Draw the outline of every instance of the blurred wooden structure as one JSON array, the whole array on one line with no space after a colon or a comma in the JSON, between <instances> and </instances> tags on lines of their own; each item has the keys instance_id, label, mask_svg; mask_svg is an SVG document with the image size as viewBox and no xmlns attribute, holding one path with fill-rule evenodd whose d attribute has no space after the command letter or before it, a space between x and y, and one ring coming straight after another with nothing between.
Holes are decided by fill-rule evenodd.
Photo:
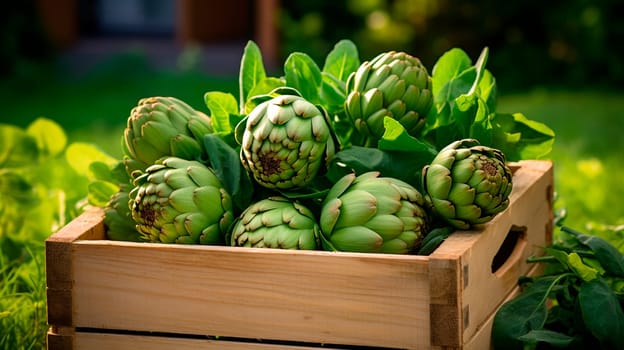
<instances>
[{"instance_id":1,"label":"blurred wooden structure","mask_svg":"<svg viewBox=\"0 0 624 350\"><path fill-rule=\"evenodd\" d=\"M185 46L189 44L208 44L229 41L241 41L254 40L262 50L268 67L276 63L278 55L278 34L276 18L280 0L239 0L217 1L189 0L169 0L175 2L174 6L175 12L174 16L175 24L171 39L181 46ZM58 48L63 49L70 47L81 39L80 16L80 0L37 0L37 8L43 27L52 43Z\"/></svg>"}]
</instances>

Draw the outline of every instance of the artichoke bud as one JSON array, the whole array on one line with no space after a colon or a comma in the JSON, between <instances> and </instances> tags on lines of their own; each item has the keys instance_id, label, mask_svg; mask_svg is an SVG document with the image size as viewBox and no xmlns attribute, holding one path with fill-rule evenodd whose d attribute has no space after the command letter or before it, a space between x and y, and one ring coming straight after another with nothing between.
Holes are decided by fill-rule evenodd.
<instances>
[{"instance_id":1,"label":"artichoke bud","mask_svg":"<svg viewBox=\"0 0 624 350\"><path fill-rule=\"evenodd\" d=\"M199 162L173 157L167 157L159 160L134 179L134 187L130 192L128 202L132 218L136 223L136 227L146 241L168 243L223 244L225 235L234 219L231 197L223 187L212 169Z\"/></svg>"},{"instance_id":2,"label":"artichoke bud","mask_svg":"<svg viewBox=\"0 0 624 350\"><path fill-rule=\"evenodd\" d=\"M306 186L319 174L323 172L328 161L333 155L335 151L334 137L326 111L322 107L318 107L297 95L279 95L258 105L244 120L244 131L241 125L237 126L237 134L243 134L236 138L241 142L240 158L244 167L259 184L270 189L294 189Z\"/></svg>"},{"instance_id":3,"label":"artichoke bud","mask_svg":"<svg viewBox=\"0 0 624 350\"><path fill-rule=\"evenodd\" d=\"M135 227L135 223L131 215L130 209L128 205L129 199L129 193L125 190L120 190L120 191L112 195L109 201L104 208L104 216L103 221L106 228L106 234L109 240L130 241L138 242L143 240L141 236Z\"/></svg>"},{"instance_id":4,"label":"artichoke bud","mask_svg":"<svg viewBox=\"0 0 624 350\"><path fill-rule=\"evenodd\" d=\"M349 76L346 86L347 90L347 97L345 101L345 111L355 128L367 138L364 145L371 146L384 135L383 117L388 116L400 122L411 136L418 137L424 126L426 116L433 103L431 77L419 59L404 52L390 51L377 56L371 61L362 63L358 69ZM381 99L375 95L381 95Z\"/></svg>"},{"instance_id":5,"label":"artichoke bud","mask_svg":"<svg viewBox=\"0 0 624 350\"><path fill-rule=\"evenodd\" d=\"M324 250L332 250L377 253L383 253L406 254L412 252L426 234L429 221L424 207L425 201L421 193L414 187L398 179L387 177L379 177L379 172L369 172L356 176L352 174L347 174L336 182L329 191L322 205L320 217L321 236Z\"/></svg>"},{"instance_id":6,"label":"artichoke bud","mask_svg":"<svg viewBox=\"0 0 624 350\"><path fill-rule=\"evenodd\" d=\"M478 141L473 139L462 139L454 142L443 148L429 165L423 169L423 184L425 189L427 201L431 204L435 213L451 225L459 229L469 229L472 225L485 223L491 220L494 216L507 208L509 204L509 196L513 187L512 180L512 174L505 161L505 156L500 150L480 145Z\"/></svg>"},{"instance_id":7,"label":"artichoke bud","mask_svg":"<svg viewBox=\"0 0 624 350\"><path fill-rule=\"evenodd\" d=\"M202 159L206 156L202 141L202 136L213 131L210 117L199 111L194 110L191 106L180 100L173 97L165 97L157 96L140 99L137 105L131 110L124 133L122 149L125 155L134 161L131 171L138 170L142 172L149 166L155 163L160 158L172 156L190 160Z\"/></svg>"},{"instance_id":8,"label":"artichoke bud","mask_svg":"<svg viewBox=\"0 0 624 350\"><path fill-rule=\"evenodd\" d=\"M313 213L306 207L299 203L279 196L274 196L263 199L250 205L239 217L234 224L229 241L229 245L245 247L314 250L320 246L319 240L320 230Z\"/></svg>"}]
</instances>

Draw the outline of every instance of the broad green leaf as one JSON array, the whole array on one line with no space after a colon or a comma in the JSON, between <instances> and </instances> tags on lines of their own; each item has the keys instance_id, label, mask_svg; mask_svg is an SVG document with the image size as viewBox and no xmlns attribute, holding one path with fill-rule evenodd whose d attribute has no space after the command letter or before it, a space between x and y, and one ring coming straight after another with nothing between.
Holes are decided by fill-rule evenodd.
<instances>
[{"instance_id":1,"label":"broad green leaf","mask_svg":"<svg viewBox=\"0 0 624 350\"><path fill-rule=\"evenodd\" d=\"M294 88L300 92L302 97L314 104L319 104L320 102L319 92L322 78L320 69L314 61L306 53L295 52L290 54L286 60L284 66L285 77L287 86Z\"/></svg>"},{"instance_id":2,"label":"broad green leaf","mask_svg":"<svg viewBox=\"0 0 624 350\"><path fill-rule=\"evenodd\" d=\"M579 242L590 248L595 253L595 257L607 272L615 276L624 277L624 255L619 252L615 247L608 242L597 236L584 234L568 227L565 226L560 229L575 236Z\"/></svg>"},{"instance_id":3,"label":"broad green leaf","mask_svg":"<svg viewBox=\"0 0 624 350\"><path fill-rule=\"evenodd\" d=\"M396 120L390 117L384 117L384 124L385 130L378 144L378 148L382 150L391 151L396 151L413 152L421 154L425 162L428 163L433 160L438 151L435 148L429 144L409 135L403 126Z\"/></svg>"},{"instance_id":4,"label":"broad green leaf","mask_svg":"<svg viewBox=\"0 0 624 350\"><path fill-rule=\"evenodd\" d=\"M55 156L61 153L65 148L67 144L67 138L63 129L54 121L46 118L38 118L29 125L27 129L28 134L34 137L41 155L46 156Z\"/></svg>"},{"instance_id":5,"label":"broad green leaf","mask_svg":"<svg viewBox=\"0 0 624 350\"><path fill-rule=\"evenodd\" d=\"M597 278L599 274L597 270L585 264L579 255L575 252L571 252L568 256L568 264L571 269L582 279L587 282Z\"/></svg>"},{"instance_id":6,"label":"broad green leaf","mask_svg":"<svg viewBox=\"0 0 624 350\"><path fill-rule=\"evenodd\" d=\"M546 302L550 293L565 277L565 274L560 276L547 276L539 278L533 283L520 295L502 305L495 315L492 330L492 342L495 349L523 350L523 345L519 338L533 330L537 330L542 329L546 321L548 313L547 311Z\"/></svg>"},{"instance_id":7,"label":"broad green leaf","mask_svg":"<svg viewBox=\"0 0 624 350\"><path fill-rule=\"evenodd\" d=\"M341 113L344 109L344 103L346 99L346 90L345 83L339 80L333 75L326 72L322 72L322 78L320 90L319 92L321 100L321 104L325 107L330 115Z\"/></svg>"},{"instance_id":8,"label":"broad green leaf","mask_svg":"<svg viewBox=\"0 0 624 350\"><path fill-rule=\"evenodd\" d=\"M549 330L539 329L541 330L532 330L525 334L519 337L519 340L529 343L535 343L542 342L547 343L559 348L563 348L569 346L575 339L575 338L562 333Z\"/></svg>"},{"instance_id":9,"label":"broad green leaf","mask_svg":"<svg viewBox=\"0 0 624 350\"><path fill-rule=\"evenodd\" d=\"M476 69L473 67L469 67L469 68L458 74L458 76L452 79L443 86L438 94L434 96L434 100L436 104L444 103L448 103L452 101L458 97L463 94L469 94L470 90L471 89L476 78Z\"/></svg>"},{"instance_id":10,"label":"broad green leaf","mask_svg":"<svg viewBox=\"0 0 624 350\"><path fill-rule=\"evenodd\" d=\"M99 207L105 207L108 202L113 194L119 191L119 186L107 181L97 180L89 183L88 188L88 196L87 196L89 204Z\"/></svg>"},{"instance_id":11,"label":"broad green leaf","mask_svg":"<svg viewBox=\"0 0 624 350\"><path fill-rule=\"evenodd\" d=\"M513 161L524 159L539 159L544 157L549 154L552 149L555 135L552 129L542 123L530 120L520 113L509 114L496 113L492 115L493 137L493 146L504 152L508 160Z\"/></svg>"},{"instance_id":12,"label":"broad green leaf","mask_svg":"<svg viewBox=\"0 0 624 350\"><path fill-rule=\"evenodd\" d=\"M347 79L352 72L356 71L360 64L358 51L356 46L351 40L340 40L334 47L332 51L327 55L323 69L323 73L328 73L332 75L341 82L346 83Z\"/></svg>"},{"instance_id":13,"label":"broad green leaf","mask_svg":"<svg viewBox=\"0 0 624 350\"><path fill-rule=\"evenodd\" d=\"M91 162L102 162L112 167L119 161L112 157L93 144L79 142L75 142L68 146L65 152L65 158L75 172L90 179L94 179L95 177L90 168Z\"/></svg>"},{"instance_id":14,"label":"broad green leaf","mask_svg":"<svg viewBox=\"0 0 624 350\"><path fill-rule=\"evenodd\" d=\"M105 181L113 183L116 183L116 179L113 177L112 168L107 163L100 161L93 161L89 166L89 172L94 175L92 176L97 180Z\"/></svg>"},{"instance_id":15,"label":"broad green leaf","mask_svg":"<svg viewBox=\"0 0 624 350\"><path fill-rule=\"evenodd\" d=\"M441 90L450 82L455 79L471 67L472 63L470 57L461 49L457 48L453 48L442 55L435 63L432 72L432 88L433 96L436 97L440 94ZM475 79L472 79L468 88L469 89Z\"/></svg>"},{"instance_id":16,"label":"broad green leaf","mask_svg":"<svg viewBox=\"0 0 624 350\"><path fill-rule=\"evenodd\" d=\"M620 303L615 295L608 285L601 279L595 279L581 285L578 296L581 313L586 327L600 342L604 349L615 349L622 346L622 336L624 333L624 313Z\"/></svg>"},{"instance_id":17,"label":"broad green leaf","mask_svg":"<svg viewBox=\"0 0 624 350\"><path fill-rule=\"evenodd\" d=\"M5 202L9 200L13 201L21 206L30 206L36 204L38 201L37 194L33 187L32 183L26 179L23 175L11 170L4 169L0 169L0 198ZM4 213L1 209L0 213Z\"/></svg>"},{"instance_id":18,"label":"broad green leaf","mask_svg":"<svg viewBox=\"0 0 624 350\"><path fill-rule=\"evenodd\" d=\"M382 176L393 177L406 182L417 188L420 188L422 169L428 163L427 158L423 157L419 159L417 154L413 152L385 151L377 148L356 146L350 146L336 153L330 162L328 169L327 176L333 183L346 174L354 172L358 175L370 171L379 171Z\"/></svg>"},{"instance_id":19,"label":"broad green leaf","mask_svg":"<svg viewBox=\"0 0 624 350\"><path fill-rule=\"evenodd\" d=\"M255 102L253 98L255 96L266 95L277 88L285 86L285 82L283 79L272 77L267 77L256 84L249 92L247 100L245 103L244 112L243 110L242 114L249 114L257 104Z\"/></svg>"},{"instance_id":20,"label":"broad green leaf","mask_svg":"<svg viewBox=\"0 0 624 350\"><path fill-rule=\"evenodd\" d=\"M478 140L483 145L489 146L493 146L493 128L490 117L491 115L488 108L487 104L481 98L477 98L477 106L476 111L472 125L470 126L470 130L467 138L473 138Z\"/></svg>"},{"instance_id":21,"label":"broad green leaf","mask_svg":"<svg viewBox=\"0 0 624 350\"><path fill-rule=\"evenodd\" d=\"M206 104L210 112L212 123L215 133L224 134L228 134L232 133L234 127L230 123L230 115L237 115L238 113L236 98L232 94L218 91L214 91L205 93L204 98Z\"/></svg>"},{"instance_id":22,"label":"broad green leaf","mask_svg":"<svg viewBox=\"0 0 624 350\"><path fill-rule=\"evenodd\" d=\"M245 47L241 60L239 76L239 102L240 106L239 113L244 115L245 111L245 104L250 95L250 91L260 82L266 78L266 72L264 67L262 55L260 50L256 43L250 40Z\"/></svg>"},{"instance_id":23,"label":"broad green leaf","mask_svg":"<svg viewBox=\"0 0 624 350\"><path fill-rule=\"evenodd\" d=\"M15 168L31 166L37 162L39 155L39 151L36 140L22 129L11 125L4 125L0 124L0 168Z\"/></svg>"},{"instance_id":24,"label":"broad green leaf","mask_svg":"<svg viewBox=\"0 0 624 350\"><path fill-rule=\"evenodd\" d=\"M240 161L239 154L236 150L226 143L217 134L209 134L204 136L204 145L210 157L210 165L228 193L232 196L234 206L241 212L250 204L253 190L253 186L247 173Z\"/></svg>"}]
</instances>

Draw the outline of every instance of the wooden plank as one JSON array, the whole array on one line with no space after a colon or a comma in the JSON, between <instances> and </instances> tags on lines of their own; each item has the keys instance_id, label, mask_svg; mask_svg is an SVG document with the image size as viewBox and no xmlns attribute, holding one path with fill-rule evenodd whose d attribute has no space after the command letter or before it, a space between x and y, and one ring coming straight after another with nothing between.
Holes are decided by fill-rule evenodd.
<instances>
[{"instance_id":1,"label":"wooden plank","mask_svg":"<svg viewBox=\"0 0 624 350\"><path fill-rule=\"evenodd\" d=\"M86 211L77 218L69 223L47 239L45 243L47 300L48 311L47 315L49 324L57 326L72 326L73 322L71 310L72 300L72 290L74 282L72 267L72 243L80 239L105 239L104 227L102 223L103 214L101 210Z\"/></svg>"},{"instance_id":2,"label":"wooden plank","mask_svg":"<svg viewBox=\"0 0 624 350\"><path fill-rule=\"evenodd\" d=\"M109 329L125 329L193 334L202 334L255 339L293 340L315 343L362 345L408 348L421 348L429 346L429 291L427 257L374 254L287 251L283 250L225 247L185 246L98 241L81 241L74 244L74 276L77 287L74 292L74 319L76 326Z\"/></svg>"},{"instance_id":3,"label":"wooden plank","mask_svg":"<svg viewBox=\"0 0 624 350\"><path fill-rule=\"evenodd\" d=\"M520 287L516 285L512 291L507 295L498 307L492 311L488 318L481 326L471 339L466 341L464 347L465 350L484 350L491 349L491 336L494 318L498 309L506 302L518 296L521 292ZM525 274L528 276L537 276L543 272L543 264L532 264L530 270Z\"/></svg>"},{"instance_id":4,"label":"wooden plank","mask_svg":"<svg viewBox=\"0 0 624 350\"><path fill-rule=\"evenodd\" d=\"M215 349L232 350L313 350L326 349L331 350L337 348L324 346L323 347L317 346L274 344L249 341L250 342L206 339L198 339L178 337L131 335L99 333L76 332L76 349L103 350L115 349L116 350L169 350L173 349L180 350L211 350Z\"/></svg>"}]
</instances>

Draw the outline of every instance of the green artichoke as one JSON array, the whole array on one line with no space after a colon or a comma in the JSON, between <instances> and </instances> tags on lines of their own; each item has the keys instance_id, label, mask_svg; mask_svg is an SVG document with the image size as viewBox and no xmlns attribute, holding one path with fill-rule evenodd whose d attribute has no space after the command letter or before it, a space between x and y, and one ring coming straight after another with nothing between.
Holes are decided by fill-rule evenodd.
<instances>
[{"instance_id":1,"label":"green artichoke","mask_svg":"<svg viewBox=\"0 0 624 350\"><path fill-rule=\"evenodd\" d=\"M201 142L203 135L213 132L211 121L210 117L199 111L195 110L184 102L173 97L166 97L156 96L139 100L138 105L133 108L127 121L127 125L124 131L122 146L125 156L128 173L135 177L149 166L155 163L159 158L173 156L190 160L197 160L205 157L205 151Z\"/></svg>"},{"instance_id":2,"label":"green artichoke","mask_svg":"<svg viewBox=\"0 0 624 350\"><path fill-rule=\"evenodd\" d=\"M137 229L147 241L169 243L183 243L222 244L226 233L234 219L231 197L224 188L212 169L197 161L190 161L175 157L167 157L158 161L134 180L134 187L130 192L129 205L132 217L137 224Z\"/></svg>"},{"instance_id":3,"label":"green artichoke","mask_svg":"<svg viewBox=\"0 0 624 350\"><path fill-rule=\"evenodd\" d=\"M427 214L424 208L424 198L416 188L400 180L389 177L379 177L379 172L367 172L356 177L355 174L347 174L335 183L332 187L323 203L320 216L321 237L324 249L331 250L360 252L405 254L412 252L422 239L426 233L428 221Z\"/></svg>"},{"instance_id":4,"label":"green artichoke","mask_svg":"<svg viewBox=\"0 0 624 350\"><path fill-rule=\"evenodd\" d=\"M327 113L322 107L318 107L301 97L294 95L279 95L256 106L242 123L246 123L242 132L240 158L244 167L260 185L270 189L292 189L306 186L323 170L327 160L335 153L335 144Z\"/></svg>"},{"instance_id":5,"label":"green artichoke","mask_svg":"<svg viewBox=\"0 0 624 350\"><path fill-rule=\"evenodd\" d=\"M478 141L473 139L464 139L453 142L440 151L431 164L423 168L423 182L427 199L431 204L435 213L457 229L469 229L471 225L484 223L490 221L495 215L508 207L509 203L509 196L512 190L512 174L505 161L505 156L500 150L480 145Z\"/></svg>"},{"instance_id":6,"label":"green artichoke","mask_svg":"<svg viewBox=\"0 0 624 350\"><path fill-rule=\"evenodd\" d=\"M418 137L425 124L425 118L433 103L431 77L419 59L404 52L389 51L376 56L373 60L362 63L358 69L349 76L346 86L348 96L345 101L345 111L355 128L366 138L362 145L375 147L377 141L383 136L384 130L383 118L388 116L398 121L410 135Z\"/></svg>"},{"instance_id":7,"label":"green artichoke","mask_svg":"<svg viewBox=\"0 0 624 350\"><path fill-rule=\"evenodd\" d=\"M106 228L106 234L109 240L126 241L132 241L136 242L143 241L142 235L137 231L135 223L132 217L130 209L128 205L129 201L129 192L125 189L113 194L104 209L104 217L103 221Z\"/></svg>"},{"instance_id":8,"label":"green artichoke","mask_svg":"<svg viewBox=\"0 0 624 350\"><path fill-rule=\"evenodd\" d=\"M306 207L296 201L292 201L285 198L276 196L267 198L254 203L244 211L234 225L231 236L230 245L234 246L268 248L273 248L307 250L313 250L319 248L319 227L312 212Z\"/></svg>"}]
</instances>

